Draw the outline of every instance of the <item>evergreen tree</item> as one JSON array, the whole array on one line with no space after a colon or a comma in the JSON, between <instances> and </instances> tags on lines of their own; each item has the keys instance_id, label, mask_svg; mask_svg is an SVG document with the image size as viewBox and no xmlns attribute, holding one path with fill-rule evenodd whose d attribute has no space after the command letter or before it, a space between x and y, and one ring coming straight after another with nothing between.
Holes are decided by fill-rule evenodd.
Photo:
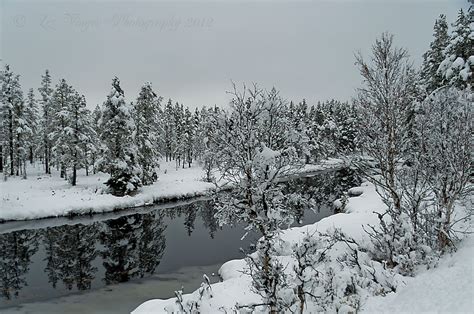
<instances>
[{"instance_id":1,"label":"evergreen tree","mask_svg":"<svg viewBox=\"0 0 474 314\"><path fill-rule=\"evenodd\" d=\"M141 184L140 176L141 170L137 163L137 148L133 141L133 134L135 131L135 126L132 120L130 106L124 101L124 93L120 86L119 78L115 77L112 82L112 89L104 103L104 107L100 126L101 132L101 140L104 145L100 163L105 171L110 174L110 179L105 183L111 190L112 194L122 196L136 190Z\"/></svg>"},{"instance_id":2,"label":"evergreen tree","mask_svg":"<svg viewBox=\"0 0 474 314\"><path fill-rule=\"evenodd\" d=\"M218 120L219 122L220 111L218 107L213 108L209 108L207 109L203 108L201 116L202 117L201 121L202 129L200 138L201 138L203 150L202 155L202 165L205 172L205 180L208 182L212 182L213 178L212 172L216 165L216 156L215 152L216 144L216 136L219 125Z\"/></svg>"},{"instance_id":3,"label":"evergreen tree","mask_svg":"<svg viewBox=\"0 0 474 314\"><path fill-rule=\"evenodd\" d=\"M98 152L100 148L100 141L97 133L96 132L96 127L94 123L94 118L90 110L85 108L83 114L83 119L84 127L83 131L84 133L84 137L80 144L84 153L85 158L84 159L83 165L86 171L86 176L90 175L89 174L89 167L91 164L95 172L95 159Z\"/></svg>"},{"instance_id":4,"label":"evergreen tree","mask_svg":"<svg viewBox=\"0 0 474 314\"><path fill-rule=\"evenodd\" d=\"M461 9L458 14L457 20L453 25L454 29L450 38L449 43L445 51L445 58L439 66L439 73L444 77L443 84L452 85L458 88L463 88L472 86L474 79L473 73L474 69L474 28L471 26L474 21L473 5L467 13L466 13Z\"/></svg>"},{"instance_id":5,"label":"evergreen tree","mask_svg":"<svg viewBox=\"0 0 474 314\"><path fill-rule=\"evenodd\" d=\"M435 22L433 36L434 38L430 45L430 49L423 55L423 62L421 72L421 82L426 93L429 94L436 89L442 86L443 79L442 75L438 72L438 68L445 57L444 51L449 43L448 29L448 25L446 21L446 16L442 14Z\"/></svg>"},{"instance_id":6,"label":"evergreen tree","mask_svg":"<svg viewBox=\"0 0 474 314\"><path fill-rule=\"evenodd\" d=\"M95 148L91 151L91 160L93 168L93 173L95 174L96 173L98 168L97 161L99 159L99 155L102 150L101 142L100 141L101 131L100 127L102 115L102 111L100 106L98 105L97 104L92 113L91 122L95 137L93 143L96 143L92 146Z\"/></svg>"},{"instance_id":7,"label":"evergreen tree","mask_svg":"<svg viewBox=\"0 0 474 314\"><path fill-rule=\"evenodd\" d=\"M66 158L68 166L72 167L72 173L71 184L76 186L77 174L77 169L83 167L87 167L87 152L93 148L92 139L95 138L95 132L90 123L90 114L86 107L85 97L76 93L68 109L66 120L68 133L67 142L68 147L65 158Z\"/></svg>"},{"instance_id":8,"label":"evergreen tree","mask_svg":"<svg viewBox=\"0 0 474 314\"><path fill-rule=\"evenodd\" d=\"M10 69L9 65L5 65L5 69L2 72L2 82L0 94L0 99L1 133L2 158L4 178L6 179L8 175L14 176L18 171L18 148L16 145L17 139L16 124L21 123L18 116L17 116L19 108L23 106L23 96L19 82L19 76L14 74Z\"/></svg>"},{"instance_id":9,"label":"evergreen tree","mask_svg":"<svg viewBox=\"0 0 474 314\"><path fill-rule=\"evenodd\" d=\"M28 140L32 135L32 131L29 126L27 121L26 114L25 103L23 100L23 94L18 84L16 94L17 94L17 98L13 105L13 125L15 149L14 153L16 160L15 164L16 168L16 176L22 175L25 180L27 176L26 171L26 164L28 149Z\"/></svg>"},{"instance_id":10,"label":"evergreen tree","mask_svg":"<svg viewBox=\"0 0 474 314\"><path fill-rule=\"evenodd\" d=\"M203 139L204 125L202 113L206 111L204 107L200 111L197 107L193 114L193 119L194 135L192 141L193 141L192 145L193 149L193 159L197 161L201 161L202 159L203 154L204 150Z\"/></svg>"},{"instance_id":11,"label":"evergreen tree","mask_svg":"<svg viewBox=\"0 0 474 314\"><path fill-rule=\"evenodd\" d=\"M51 174L51 147L52 147L49 135L52 131L53 126L52 119L54 114L51 100L53 92L51 85L51 77L47 69L42 77L41 86L38 90L41 96L40 102L41 106L41 112L42 114L40 126L40 132L42 139L42 146L41 150L44 157L45 171L46 174Z\"/></svg>"},{"instance_id":12,"label":"evergreen tree","mask_svg":"<svg viewBox=\"0 0 474 314\"><path fill-rule=\"evenodd\" d=\"M176 161L176 169L181 165L181 161L183 161L183 169L184 167L185 157L184 134L184 112L183 105L177 102L173 108L174 128L175 128L172 140L172 145L174 148L173 154Z\"/></svg>"},{"instance_id":13,"label":"evergreen tree","mask_svg":"<svg viewBox=\"0 0 474 314\"><path fill-rule=\"evenodd\" d=\"M175 118L173 112L173 106L172 101L173 100L169 99L165 107L163 114L163 129L164 135L163 142L165 154L166 162L174 158L174 153L175 135L176 131L175 122Z\"/></svg>"},{"instance_id":14,"label":"evergreen tree","mask_svg":"<svg viewBox=\"0 0 474 314\"><path fill-rule=\"evenodd\" d=\"M39 114L37 102L34 94L34 90L31 88L28 93L27 98L27 103L25 109L25 117L27 124L31 131L30 135L27 140L29 145L28 149L29 159L31 164L33 163L37 148L38 148L38 136Z\"/></svg>"},{"instance_id":15,"label":"evergreen tree","mask_svg":"<svg viewBox=\"0 0 474 314\"><path fill-rule=\"evenodd\" d=\"M135 141L137 145L137 162L141 168L142 172L141 176L141 180L144 185L152 184L156 179L156 173L155 168L158 164L160 155L159 150L159 108L161 99L152 89L151 83L145 83L142 87L136 102L133 114L136 129L135 132Z\"/></svg>"},{"instance_id":16,"label":"evergreen tree","mask_svg":"<svg viewBox=\"0 0 474 314\"><path fill-rule=\"evenodd\" d=\"M52 159L60 169L60 177L66 179L67 179L67 168L71 161L71 154L69 150L72 143L72 130L70 126L71 122L70 112L72 105L76 101L73 89L70 85L68 85L65 79L61 79L57 85L51 99L51 104L54 114L51 118L52 126L51 132L48 136L51 145Z\"/></svg>"},{"instance_id":17,"label":"evergreen tree","mask_svg":"<svg viewBox=\"0 0 474 314\"><path fill-rule=\"evenodd\" d=\"M194 140L196 128L191 112L187 106L184 113L183 122L183 169L186 161L188 164L190 168L193 161L194 155L194 144L195 144Z\"/></svg>"}]
</instances>

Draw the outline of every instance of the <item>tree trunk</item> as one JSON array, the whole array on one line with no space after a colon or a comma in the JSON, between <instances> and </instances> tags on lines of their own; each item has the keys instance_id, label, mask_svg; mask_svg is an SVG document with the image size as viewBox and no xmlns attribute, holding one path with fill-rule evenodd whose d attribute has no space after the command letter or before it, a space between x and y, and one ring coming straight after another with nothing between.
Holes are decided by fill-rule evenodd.
<instances>
[{"instance_id":1,"label":"tree trunk","mask_svg":"<svg viewBox=\"0 0 474 314\"><path fill-rule=\"evenodd\" d=\"M76 168L76 164L74 164L73 167L72 179L71 182L72 186L75 186L76 185L77 173ZM87 167L86 168L87 170Z\"/></svg>"},{"instance_id":2,"label":"tree trunk","mask_svg":"<svg viewBox=\"0 0 474 314\"><path fill-rule=\"evenodd\" d=\"M27 179L26 164L26 159L24 159L23 162L23 179Z\"/></svg>"},{"instance_id":3,"label":"tree trunk","mask_svg":"<svg viewBox=\"0 0 474 314\"><path fill-rule=\"evenodd\" d=\"M9 110L9 145L10 149L9 153L10 157L10 175L13 176L14 174L14 154L13 135L13 116L11 110Z\"/></svg>"},{"instance_id":4,"label":"tree trunk","mask_svg":"<svg viewBox=\"0 0 474 314\"><path fill-rule=\"evenodd\" d=\"M50 168L48 152L49 150L48 146L47 141L48 140L44 139L44 150L45 148L44 155L45 173L48 174L50 174Z\"/></svg>"}]
</instances>

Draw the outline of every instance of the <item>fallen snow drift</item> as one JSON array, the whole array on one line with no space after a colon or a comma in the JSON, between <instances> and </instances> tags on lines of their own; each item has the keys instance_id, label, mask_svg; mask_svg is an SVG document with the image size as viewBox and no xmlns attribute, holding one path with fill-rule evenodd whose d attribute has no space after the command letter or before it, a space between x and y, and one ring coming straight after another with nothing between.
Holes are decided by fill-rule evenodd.
<instances>
[{"instance_id":1,"label":"fallen snow drift","mask_svg":"<svg viewBox=\"0 0 474 314\"><path fill-rule=\"evenodd\" d=\"M363 308L362 313L419 313L423 312L436 313L473 313L474 307L474 287L473 283L474 277L473 273L474 259L474 237L470 236L463 241L458 251L451 255L444 257L436 268L428 270L419 274L413 278L405 278L406 286L400 288L396 293L390 294L385 297L375 297L369 298Z\"/></svg>"},{"instance_id":2,"label":"fallen snow drift","mask_svg":"<svg viewBox=\"0 0 474 314\"><path fill-rule=\"evenodd\" d=\"M391 293L385 297L376 297L370 296L362 301L361 308L363 312L379 313L384 312L396 313L405 312L472 312L474 295L473 276L473 257L474 237L469 237L453 256L444 257L441 261L438 268L423 272L414 278L408 278L398 275L400 284L396 293ZM353 191L360 196L349 198L344 212L330 216L312 225L288 229L283 233L279 259L290 269L294 261L290 254L292 244L299 243L306 233L331 231L338 228L358 242L363 243L368 243L368 238L363 230L362 225L378 224L378 218L374 211L383 211L385 206L377 193L373 184L366 182ZM252 282L250 276L244 273L247 267L246 260L230 260L220 268L219 273L223 281L212 285L212 298L203 298L199 308L201 313L215 313L222 309L231 309L237 304L244 305L261 303L261 298L251 290ZM134 314L149 313L163 313L176 308L176 298L172 298L164 300L158 299L150 300L142 304L133 311ZM183 301L196 299L198 295L198 290L193 293L183 296ZM311 307L306 310L311 313ZM339 310L344 313L344 308Z\"/></svg>"}]
</instances>

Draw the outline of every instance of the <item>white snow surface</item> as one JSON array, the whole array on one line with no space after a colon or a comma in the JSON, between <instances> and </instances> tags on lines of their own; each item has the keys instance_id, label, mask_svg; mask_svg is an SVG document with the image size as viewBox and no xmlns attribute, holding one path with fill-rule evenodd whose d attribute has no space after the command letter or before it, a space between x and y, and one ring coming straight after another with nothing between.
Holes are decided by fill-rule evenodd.
<instances>
[{"instance_id":1,"label":"white snow surface","mask_svg":"<svg viewBox=\"0 0 474 314\"><path fill-rule=\"evenodd\" d=\"M163 162L160 169L159 180L152 185L141 187L135 195L131 196L117 197L106 193L106 186L102 183L107 180L108 175L103 173L86 176L82 169L79 173L76 186L72 186L55 172L51 175L44 175L41 165L27 170L29 175L27 181L17 177L9 177L7 181L0 181L0 220L21 220L60 216L65 216L69 214L84 214L96 212L102 212L146 205L162 200L185 198L203 195L215 185L201 181L204 175L201 168L197 166L189 168L176 170L175 162Z\"/></svg>"},{"instance_id":2,"label":"white snow surface","mask_svg":"<svg viewBox=\"0 0 474 314\"><path fill-rule=\"evenodd\" d=\"M15 220L23 220L63 216L74 214L84 214L104 212L147 205L162 201L182 199L205 195L209 191L215 188L214 184L202 181L205 175L201 167L196 163L190 168L177 168L174 161L166 162L162 160L158 174L159 180L152 185L142 187L132 196L117 197L107 193L104 183L109 176L103 173L92 174L86 177L84 169L78 171L77 185L73 187L66 180L59 178L59 172L54 169L52 175L45 175L42 165L29 166L27 170L28 179L24 180L19 177L9 177L7 181L0 180L0 221ZM298 171L307 173L320 171L325 169L341 167L344 162L340 159L327 159L316 165L307 165Z\"/></svg>"},{"instance_id":3,"label":"white snow surface","mask_svg":"<svg viewBox=\"0 0 474 314\"><path fill-rule=\"evenodd\" d=\"M474 249L474 237L470 236L461 243L461 247L455 253L450 256L444 257L436 268L423 272L412 278L405 278L406 286L400 288L397 293L390 294L385 297L375 297L369 298L363 308L362 313L473 313L474 309L474 287L473 283Z\"/></svg>"},{"instance_id":4,"label":"white snow surface","mask_svg":"<svg viewBox=\"0 0 474 314\"><path fill-rule=\"evenodd\" d=\"M443 257L438 267L430 270L421 271L416 277L410 278L403 277L405 283L396 292L384 297L369 296L362 300L361 312L372 313L439 313L443 312L460 313L467 312L472 313L474 296L473 273L473 259L474 237L470 234L461 244L458 251L451 256ZM350 197L343 213L333 215L307 226L291 228L285 231L282 236L283 242L279 250L282 255L278 257L283 261L291 265L291 246L299 242L307 232L312 233L316 231L323 232L338 228L360 243L370 241L361 226L369 224L376 225L379 221L374 211L380 212L384 210L384 205L376 191L374 185L368 182L364 182L356 189L358 193L363 192L360 196ZM248 267L244 259L228 261L218 270L223 281L212 285L212 298L203 298L200 309L200 313L216 313L223 309L229 309L236 305L253 304L261 302L261 298L251 290L251 277L242 272ZM131 313L137 314L164 313L175 306L175 298L165 299L155 299L144 302ZM184 300L195 299L198 291L191 294L183 295ZM312 309L307 308L309 314Z\"/></svg>"}]
</instances>

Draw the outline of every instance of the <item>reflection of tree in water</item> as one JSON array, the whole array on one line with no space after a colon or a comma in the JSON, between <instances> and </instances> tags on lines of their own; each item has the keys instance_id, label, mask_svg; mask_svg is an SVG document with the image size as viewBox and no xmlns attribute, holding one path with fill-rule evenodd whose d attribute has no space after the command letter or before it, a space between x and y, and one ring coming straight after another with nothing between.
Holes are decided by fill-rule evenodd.
<instances>
[{"instance_id":1,"label":"reflection of tree in water","mask_svg":"<svg viewBox=\"0 0 474 314\"><path fill-rule=\"evenodd\" d=\"M189 205L184 207L184 212L185 218L184 225L187 232L188 236L191 236L192 233L195 227L194 228L194 223L196 218L198 209L197 208L196 203L193 203Z\"/></svg>"},{"instance_id":2,"label":"reflection of tree in water","mask_svg":"<svg viewBox=\"0 0 474 314\"><path fill-rule=\"evenodd\" d=\"M163 216L159 211L146 214L136 214L127 216L123 216L117 219L105 221L103 230L100 236L101 243L104 247L102 255L105 272L104 280L106 284L125 282L137 276L143 277L147 273L153 273L156 268L159 264L166 245L164 235Z\"/></svg>"},{"instance_id":3,"label":"reflection of tree in water","mask_svg":"<svg viewBox=\"0 0 474 314\"><path fill-rule=\"evenodd\" d=\"M1 278L0 283L1 294L5 299L10 299L19 295L19 291L25 286L27 286L27 282L25 276L28 272L31 258L36 252L38 249L38 240L35 231L29 230L24 230L22 231L17 231L4 234L0 234L0 274Z\"/></svg>"},{"instance_id":4,"label":"reflection of tree in water","mask_svg":"<svg viewBox=\"0 0 474 314\"><path fill-rule=\"evenodd\" d=\"M49 284L50 282L55 289L60 276L59 273L59 266L61 262L60 258L58 253L60 249L59 244L60 246L59 238L61 233L60 228L48 228L44 230L43 245L45 249L46 258L45 259L46 263L45 272L47 273Z\"/></svg>"},{"instance_id":5,"label":"reflection of tree in water","mask_svg":"<svg viewBox=\"0 0 474 314\"><path fill-rule=\"evenodd\" d=\"M325 172L311 177L306 177L296 178L284 183L285 185L284 192L300 192L300 199L292 202L291 206L295 209L296 219L299 220L303 217L305 210L312 209L319 212L321 208L327 206L332 207L333 202L338 198L341 197L346 190L352 187L357 186L361 183L360 178L356 175L354 171L348 168L346 168L336 171Z\"/></svg>"},{"instance_id":6,"label":"reflection of tree in water","mask_svg":"<svg viewBox=\"0 0 474 314\"><path fill-rule=\"evenodd\" d=\"M153 273L160 262L166 246L164 232L166 228L163 224L163 218L164 214L158 211L154 212L143 216L143 221L141 225L141 234L139 244L139 274L141 278L147 273Z\"/></svg>"},{"instance_id":7,"label":"reflection of tree in water","mask_svg":"<svg viewBox=\"0 0 474 314\"><path fill-rule=\"evenodd\" d=\"M207 202L202 202L199 204L200 208L200 215L203 221L203 223L204 227L208 230L211 238L214 238L215 233L220 227L217 220L214 216L216 212L215 205L213 201L205 201Z\"/></svg>"},{"instance_id":8,"label":"reflection of tree in water","mask_svg":"<svg viewBox=\"0 0 474 314\"><path fill-rule=\"evenodd\" d=\"M46 266L45 270L48 275L48 279L52 286L56 287L57 281L60 280L64 283L67 289L71 290L74 285L80 290L87 290L91 288L91 284L98 269L91 264L98 254L96 247L96 240L98 233L97 224L87 225L78 224L71 226L67 225L51 228L45 230L43 243L45 248L46 256Z\"/></svg>"},{"instance_id":9,"label":"reflection of tree in water","mask_svg":"<svg viewBox=\"0 0 474 314\"><path fill-rule=\"evenodd\" d=\"M211 200L203 200L177 207L167 210L167 215L170 219L174 219L178 217L184 217L184 225L187 232L188 236L191 236L195 228L195 221L198 216L202 219L203 225L208 232L211 238L214 238L216 231L220 228L218 224L217 220L214 216L215 212L214 202Z\"/></svg>"}]
</instances>

